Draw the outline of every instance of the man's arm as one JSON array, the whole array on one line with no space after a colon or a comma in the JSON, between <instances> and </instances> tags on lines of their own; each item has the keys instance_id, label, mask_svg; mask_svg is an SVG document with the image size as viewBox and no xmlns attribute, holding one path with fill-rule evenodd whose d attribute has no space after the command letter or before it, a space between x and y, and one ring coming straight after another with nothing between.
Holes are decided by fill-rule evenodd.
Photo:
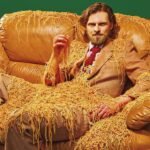
<instances>
[{"instance_id":1,"label":"man's arm","mask_svg":"<svg viewBox=\"0 0 150 150\"><path fill-rule=\"evenodd\" d=\"M54 38L53 43L53 52L47 65L47 67L44 73L43 82L47 85L52 86L63 81L63 76L61 76L60 68L60 64L65 62L66 60L63 59L67 59L65 56L67 52L67 50L69 46L69 41L67 37L63 35L58 35Z\"/></svg>"},{"instance_id":2,"label":"man's arm","mask_svg":"<svg viewBox=\"0 0 150 150\"><path fill-rule=\"evenodd\" d=\"M150 90L150 68L146 62L145 60L147 56L148 58L148 52L147 55L145 57L141 57L132 43L129 43L128 51L127 52L125 56L125 64L126 74L128 77L132 82L134 86L128 90L122 95L118 98L120 98L120 102L122 105L121 109L129 102L135 99L141 95L142 93ZM125 104L122 104L123 103Z\"/></svg>"},{"instance_id":3,"label":"man's arm","mask_svg":"<svg viewBox=\"0 0 150 150\"><path fill-rule=\"evenodd\" d=\"M65 67L61 64L63 64L67 61L65 56L68 55L69 43L70 45L68 38L66 36L62 35L59 35L55 37L53 41L53 54L52 54L50 59L48 63L44 74L43 81L46 85L51 86L56 85L58 83L66 81L72 80L74 77L79 71L83 63L84 57L80 59L80 60L69 66Z\"/></svg>"},{"instance_id":4,"label":"man's arm","mask_svg":"<svg viewBox=\"0 0 150 150\"><path fill-rule=\"evenodd\" d=\"M140 96L143 92L146 92L150 90L150 67L146 61L146 59L148 56L150 51L150 47L146 47L146 49L143 49L145 55L140 55L140 54L137 50L135 46L132 42L130 42L126 45L125 54L125 59L124 63L126 74L133 84L134 86L128 90L122 95L120 95L117 99L116 97L117 103L115 107L116 107L116 112L117 112L123 109L126 104L131 101L135 99Z\"/></svg>"},{"instance_id":5,"label":"man's arm","mask_svg":"<svg viewBox=\"0 0 150 150\"><path fill-rule=\"evenodd\" d=\"M145 60L143 58L145 57L140 57L134 46L133 46L130 42L128 47L127 45L128 51L126 52L125 59L125 63L124 65L126 70L126 74L130 80L131 80L134 85L131 89L128 90L123 94L113 100L117 99L116 100L116 104L113 109L104 104L99 106L89 114L91 121L96 120L102 119L110 116L120 111L124 108L126 104L140 96L142 93L150 90L150 70L148 65L147 65ZM97 119L92 119L95 118Z\"/></svg>"}]
</instances>

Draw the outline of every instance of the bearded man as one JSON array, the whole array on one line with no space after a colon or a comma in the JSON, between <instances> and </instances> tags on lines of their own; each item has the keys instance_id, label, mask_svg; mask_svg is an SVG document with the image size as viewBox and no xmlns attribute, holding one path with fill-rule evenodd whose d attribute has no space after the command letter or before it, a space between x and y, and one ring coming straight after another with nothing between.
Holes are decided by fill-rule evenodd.
<instances>
[{"instance_id":1,"label":"bearded man","mask_svg":"<svg viewBox=\"0 0 150 150\"><path fill-rule=\"evenodd\" d=\"M95 3L86 9L83 13L80 19L80 23L85 27L85 37L89 42L85 56L78 61L70 68L65 71L60 68L60 64L62 59L62 54L68 50L69 44L69 40L67 36L63 35L57 35L54 39L53 43L54 53L54 57L50 65L54 72L54 77L51 78L51 75L47 72L44 79L45 83L50 86L62 82L73 79L80 71L86 72L88 75L87 82L98 92L106 94L118 99L118 103L116 105L113 109L106 105L102 104L99 105L90 112L88 116L92 122L94 118L94 120L99 120L113 115L118 112L129 102L137 98L141 92L143 92L149 89L150 83L144 83L139 85L137 81L137 77L144 72L148 72L148 67L143 59L139 56L135 46L132 42L121 39L115 39L114 35L114 31L117 25L115 17L111 8L105 4L101 3ZM20 134L16 127L9 128L7 133L5 150L33 150L37 149L37 145L32 142L33 138L32 131L31 127L26 124L28 121L24 124L28 129L24 129L24 133ZM128 79L133 83L133 87L127 90L125 88ZM43 135L45 131L42 130L46 127L42 124L40 128L40 135ZM69 140L65 137L62 139L58 138L62 141ZM66 132L65 128L64 130L61 130L61 138L63 132ZM44 136L40 141L45 141ZM87 127L84 132L89 129ZM56 129L56 133L58 133L57 128ZM83 129L82 125L80 128Z\"/></svg>"}]
</instances>

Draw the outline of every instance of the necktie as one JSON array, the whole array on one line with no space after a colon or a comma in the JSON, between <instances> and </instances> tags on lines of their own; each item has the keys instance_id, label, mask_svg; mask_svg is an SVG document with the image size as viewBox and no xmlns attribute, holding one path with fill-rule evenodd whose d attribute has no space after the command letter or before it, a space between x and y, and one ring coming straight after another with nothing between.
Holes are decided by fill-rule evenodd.
<instances>
[{"instance_id":1,"label":"necktie","mask_svg":"<svg viewBox=\"0 0 150 150\"><path fill-rule=\"evenodd\" d=\"M95 59L95 57L98 51L99 53L100 49L101 48L94 46L96 47L94 47L90 50L91 52L90 56L86 58L88 59L85 60L85 67L91 65L92 65L92 64Z\"/></svg>"}]
</instances>

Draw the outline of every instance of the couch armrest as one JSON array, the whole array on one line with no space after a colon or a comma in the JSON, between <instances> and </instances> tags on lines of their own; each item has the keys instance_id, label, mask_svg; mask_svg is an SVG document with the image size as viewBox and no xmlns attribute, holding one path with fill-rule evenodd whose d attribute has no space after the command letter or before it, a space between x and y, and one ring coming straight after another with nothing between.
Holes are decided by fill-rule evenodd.
<instances>
[{"instance_id":1,"label":"couch armrest","mask_svg":"<svg viewBox=\"0 0 150 150\"><path fill-rule=\"evenodd\" d=\"M137 130L141 129L149 125L150 125L150 99L146 99L143 103L139 102L131 109L127 117L127 125L130 129Z\"/></svg>"},{"instance_id":2,"label":"couch armrest","mask_svg":"<svg viewBox=\"0 0 150 150\"><path fill-rule=\"evenodd\" d=\"M44 72L45 68L44 65L36 64L26 63L20 62L16 62L10 61L7 71L8 74L16 76L24 79L32 83L42 83L42 79Z\"/></svg>"}]
</instances>

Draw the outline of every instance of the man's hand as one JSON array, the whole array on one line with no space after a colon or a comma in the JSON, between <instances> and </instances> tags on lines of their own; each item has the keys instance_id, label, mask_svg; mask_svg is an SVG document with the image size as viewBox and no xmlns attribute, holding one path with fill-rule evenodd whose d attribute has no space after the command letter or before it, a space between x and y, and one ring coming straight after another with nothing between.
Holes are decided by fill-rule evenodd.
<instances>
[{"instance_id":1,"label":"man's hand","mask_svg":"<svg viewBox=\"0 0 150 150\"><path fill-rule=\"evenodd\" d=\"M58 35L54 38L53 42L54 56L57 60L59 63L60 63L65 55L67 55L68 52L67 52L69 45L69 41L68 37L67 37L64 35Z\"/></svg>"},{"instance_id":2,"label":"man's hand","mask_svg":"<svg viewBox=\"0 0 150 150\"><path fill-rule=\"evenodd\" d=\"M101 119L103 119L109 117L122 110L127 103L133 100L129 97L125 95L123 95L117 98L117 102L115 106L113 107L115 108L111 108L105 104L102 104L98 106L89 113L89 115L90 121L94 121L92 122L99 121Z\"/></svg>"},{"instance_id":3,"label":"man's hand","mask_svg":"<svg viewBox=\"0 0 150 150\"><path fill-rule=\"evenodd\" d=\"M105 104L102 104L98 106L93 110L89 113L89 115L90 121L94 121L94 122L99 120L102 119L106 118L114 114L115 114L115 110L111 108Z\"/></svg>"},{"instance_id":4,"label":"man's hand","mask_svg":"<svg viewBox=\"0 0 150 150\"><path fill-rule=\"evenodd\" d=\"M53 42L53 54L52 54L47 66L47 69L45 70L43 79L44 83L45 84L49 86L53 86L56 85L56 84L61 82L60 75L60 70L59 65L63 60L65 64L66 61L68 60L64 60L68 58L66 57L64 57L68 55L68 51L69 41L67 37L63 35L58 35L54 37Z\"/></svg>"}]
</instances>

